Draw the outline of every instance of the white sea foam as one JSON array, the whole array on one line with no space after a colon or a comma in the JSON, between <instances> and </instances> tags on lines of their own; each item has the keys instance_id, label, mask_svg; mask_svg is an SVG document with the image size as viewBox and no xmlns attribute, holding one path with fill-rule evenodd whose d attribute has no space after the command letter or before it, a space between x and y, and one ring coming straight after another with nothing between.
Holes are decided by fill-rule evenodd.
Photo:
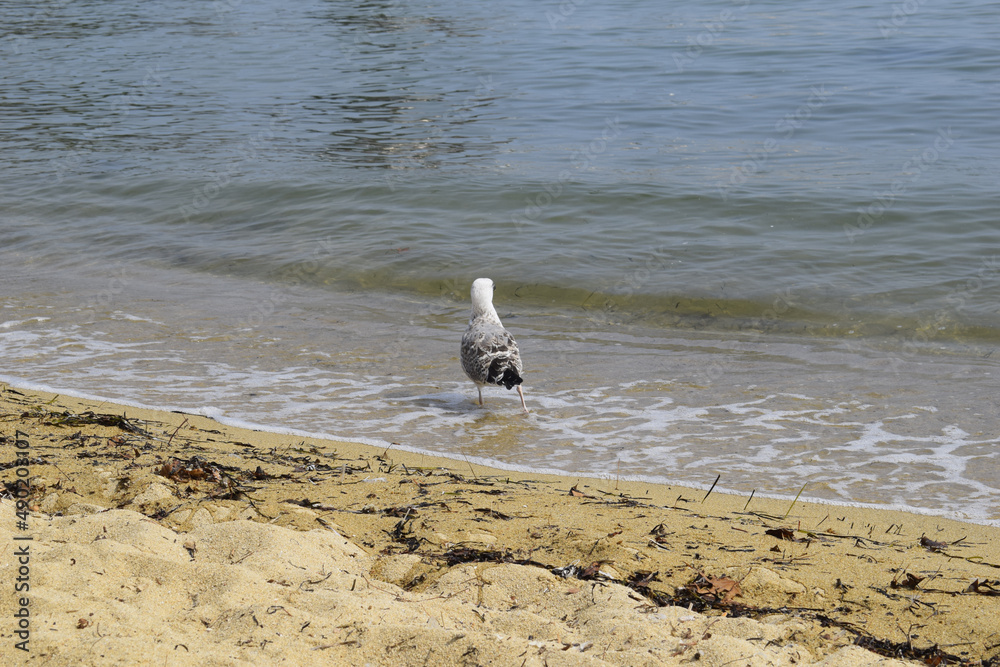
<instances>
[{"instance_id":1,"label":"white sea foam","mask_svg":"<svg viewBox=\"0 0 1000 667\"><path fill-rule=\"evenodd\" d=\"M387 349L363 336L348 344L317 344L288 328L271 337L250 332L233 341L231 329L201 325L190 331L162 324L171 320L131 307L86 326L35 321L0 334L0 360L12 385L71 393L95 399L206 415L228 424L301 436L320 436L437 455L510 470L607 478L609 470L623 478L704 488L721 473L720 490L790 498L806 483L803 498L825 502L893 506L987 522L1000 522L998 439L987 435L987 420L957 407L941 410L937 391L916 392L910 401L883 393L834 390L800 380L797 387L783 387L788 369L757 364L746 376L754 381L704 387L675 379L635 379L653 374L645 340L635 355L617 339L613 354L600 344L583 345L563 359L561 376L543 366L532 374L532 361L545 359L545 350L526 346L528 415L522 415L515 396L498 388L485 390L486 408L478 408L454 361L454 341L449 333L430 330ZM678 377L714 362L710 341L699 340L682 356L668 356ZM605 367L588 367L594 358L609 360ZM682 341L670 340L670 351L684 346ZM809 367L793 371L808 379Z\"/></svg>"},{"instance_id":2,"label":"white sea foam","mask_svg":"<svg viewBox=\"0 0 1000 667\"><path fill-rule=\"evenodd\" d=\"M34 317L21 320L12 320L4 322L0 322L0 329L12 329L33 322L44 322L50 319L46 317Z\"/></svg>"},{"instance_id":3,"label":"white sea foam","mask_svg":"<svg viewBox=\"0 0 1000 667\"><path fill-rule=\"evenodd\" d=\"M119 311L115 311L112 315L112 319L117 319L135 322L142 322L156 324L163 326L166 324L147 317L142 317Z\"/></svg>"},{"instance_id":4,"label":"white sea foam","mask_svg":"<svg viewBox=\"0 0 1000 667\"><path fill-rule=\"evenodd\" d=\"M352 441L370 445L451 458L462 462L524 473L563 475L608 480L612 478L661 484L682 484L705 490L711 487L708 483L677 475L673 468L660 474L608 473L636 463L649 470L649 461L675 462L681 470L696 467L710 470L739 467L730 454L697 457L697 461L683 453L690 446L684 441L665 446L637 447L632 444L627 450L608 447L605 451L614 452L618 466L606 458L577 470L570 465L546 465L535 462L519 463L463 451L409 445L386 437L364 436L346 432L289 427L284 417L273 421L258 413L253 420L245 413L208 404L147 404L118 397L102 396L5 375L0 381L25 389L67 394L95 401L112 401L128 406L199 414L233 426L296 436ZM964 509L914 505L911 496L936 483L960 484L966 496L987 498L997 490L989 485L953 477L963 467L959 465L939 480L907 483L885 503L862 503L839 498L816 497L803 494L803 499L834 505L889 508L933 515L947 515L985 524L1000 525L1000 521L974 509L975 503L965 504ZM811 484L823 484L846 493L860 480L877 478L865 470L869 463L858 461L856 473L841 478L816 476L823 468L801 462L796 464L783 460L773 473L802 479L813 477ZM754 455L742 461L755 464L746 469L756 477L761 474L761 464L775 463L781 438L757 447ZM875 446L904 439L888 431L880 424L862 425L863 436L849 443L851 449L859 441ZM949 428L948 433L915 440L940 444L944 447L933 451L938 457L970 442L951 437L967 435L960 429ZM444 409L454 409L468 403L468 398L456 391L425 395ZM395 427L425 420L437 432L443 427L439 417L407 413L390 419ZM311 410L342 409L338 403L326 401L312 406L286 405L279 411L300 417ZM698 423L696 415L705 413L706 408L651 416L661 426L682 415L693 423ZM544 457L557 462L575 460L579 445L573 447L549 449ZM919 456L903 453L881 455L878 460L883 463L915 464L921 462ZM739 414L752 405L761 410L761 402L757 400L748 403L717 406L713 409ZM444 420L444 430L467 427L468 419L452 415ZM747 488L720 484L715 489L720 492L746 494ZM794 494L770 491L757 496L791 500ZM987 439L970 443L996 446L1000 439ZM790 411L775 411L785 419L789 419ZM361 391L357 396L371 396L370 391ZM722 478L739 479L730 472ZM815 440L810 434L805 440ZM938 498L945 504L948 498Z\"/></svg>"}]
</instances>

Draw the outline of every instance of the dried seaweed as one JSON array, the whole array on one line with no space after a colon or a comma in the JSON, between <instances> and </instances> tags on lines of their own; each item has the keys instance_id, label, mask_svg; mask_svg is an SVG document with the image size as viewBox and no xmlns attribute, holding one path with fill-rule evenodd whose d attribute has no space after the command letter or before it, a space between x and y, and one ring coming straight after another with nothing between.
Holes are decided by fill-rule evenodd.
<instances>
[{"instance_id":1,"label":"dried seaweed","mask_svg":"<svg viewBox=\"0 0 1000 667\"><path fill-rule=\"evenodd\" d=\"M473 511L484 514L486 517L496 519L505 520L510 520L514 518L514 517L507 515L495 510L488 508L475 508Z\"/></svg>"},{"instance_id":2,"label":"dried seaweed","mask_svg":"<svg viewBox=\"0 0 1000 667\"><path fill-rule=\"evenodd\" d=\"M801 542L803 539L794 537L794 530L786 528L780 527L766 530L765 534L775 537L781 540L796 542Z\"/></svg>"},{"instance_id":3,"label":"dried seaweed","mask_svg":"<svg viewBox=\"0 0 1000 667\"><path fill-rule=\"evenodd\" d=\"M510 550L480 549L466 547L455 547L441 554L429 554L434 557L443 559L449 567L460 564L475 562L504 563L535 566L551 570L551 567L526 557L522 559Z\"/></svg>"},{"instance_id":4,"label":"dried seaweed","mask_svg":"<svg viewBox=\"0 0 1000 667\"><path fill-rule=\"evenodd\" d=\"M890 584L890 587L896 589L901 588L915 590L920 582L924 581L926 577L921 577L908 572L902 573L902 578L894 578Z\"/></svg>"},{"instance_id":5,"label":"dried seaweed","mask_svg":"<svg viewBox=\"0 0 1000 667\"><path fill-rule=\"evenodd\" d=\"M394 527L392 531L385 531L393 542L401 544L405 546L405 553L414 553L426 539L415 535L412 530L412 519L411 512L415 514L411 508L407 508L406 514L403 517ZM392 547L387 547L382 551L386 554L393 553Z\"/></svg>"},{"instance_id":6,"label":"dried seaweed","mask_svg":"<svg viewBox=\"0 0 1000 667\"><path fill-rule=\"evenodd\" d=\"M88 411L78 414L67 411L60 413L38 411L34 414L28 413L21 416L40 418L43 424L64 427L78 427L88 425L93 425L107 427L114 427L132 433L148 435L145 431L134 425L123 415L104 414Z\"/></svg>"},{"instance_id":7,"label":"dried seaweed","mask_svg":"<svg viewBox=\"0 0 1000 667\"><path fill-rule=\"evenodd\" d=\"M977 578L970 583L969 587L965 589L964 593L971 593L988 596L1000 596L1000 580L991 581L989 580L985 580L981 581Z\"/></svg>"}]
</instances>

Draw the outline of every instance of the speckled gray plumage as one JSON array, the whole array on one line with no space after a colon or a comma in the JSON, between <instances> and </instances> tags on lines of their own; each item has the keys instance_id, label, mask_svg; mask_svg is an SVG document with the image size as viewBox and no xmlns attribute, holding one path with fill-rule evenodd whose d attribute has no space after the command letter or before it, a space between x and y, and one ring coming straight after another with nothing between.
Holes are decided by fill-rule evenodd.
<instances>
[{"instance_id":1,"label":"speckled gray plumage","mask_svg":"<svg viewBox=\"0 0 1000 667\"><path fill-rule=\"evenodd\" d=\"M523 392L521 388L523 367L516 341L503 326L492 304L493 282L489 279L482 278L475 281L471 290L472 308L469 325L462 339L460 357L463 369L479 390L479 401L482 405L482 386L492 384L510 389L516 387L524 408Z\"/></svg>"}]
</instances>

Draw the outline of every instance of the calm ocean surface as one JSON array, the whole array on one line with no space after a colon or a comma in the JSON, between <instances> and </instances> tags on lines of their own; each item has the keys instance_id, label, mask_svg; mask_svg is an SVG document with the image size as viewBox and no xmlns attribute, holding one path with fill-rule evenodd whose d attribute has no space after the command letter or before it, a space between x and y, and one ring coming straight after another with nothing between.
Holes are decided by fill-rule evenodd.
<instances>
[{"instance_id":1,"label":"calm ocean surface","mask_svg":"<svg viewBox=\"0 0 1000 667\"><path fill-rule=\"evenodd\" d=\"M0 63L0 375L8 383L205 413L232 421L382 443L512 468L698 485L780 496L875 504L1000 523L1000 432L997 419L1000 331L1000 27L993 2L661 2L402 0L383 2L237 0L1 3ZM522 416L515 394L493 389L480 409L456 359L473 279L494 278L498 312L522 345L530 416Z\"/></svg>"}]
</instances>

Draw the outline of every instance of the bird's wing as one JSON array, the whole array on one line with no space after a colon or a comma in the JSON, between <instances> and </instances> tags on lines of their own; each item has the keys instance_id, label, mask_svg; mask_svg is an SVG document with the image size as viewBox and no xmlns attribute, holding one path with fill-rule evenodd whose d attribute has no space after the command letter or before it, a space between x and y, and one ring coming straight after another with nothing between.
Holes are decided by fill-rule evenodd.
<instances>
[{"instance_id":1,"label":"bird's wing","mask_svg":"<svg viewBox=\"0 0 1000 667\"><path fill-rule=\"evenodd\" d=\"M500 384L519 383L523 368L517 344L512 335L505 328L489 323L478 325L472 325L463 337L462 346L462 364L469 376L476 381Z\"/></svg>"}]
</instances>

